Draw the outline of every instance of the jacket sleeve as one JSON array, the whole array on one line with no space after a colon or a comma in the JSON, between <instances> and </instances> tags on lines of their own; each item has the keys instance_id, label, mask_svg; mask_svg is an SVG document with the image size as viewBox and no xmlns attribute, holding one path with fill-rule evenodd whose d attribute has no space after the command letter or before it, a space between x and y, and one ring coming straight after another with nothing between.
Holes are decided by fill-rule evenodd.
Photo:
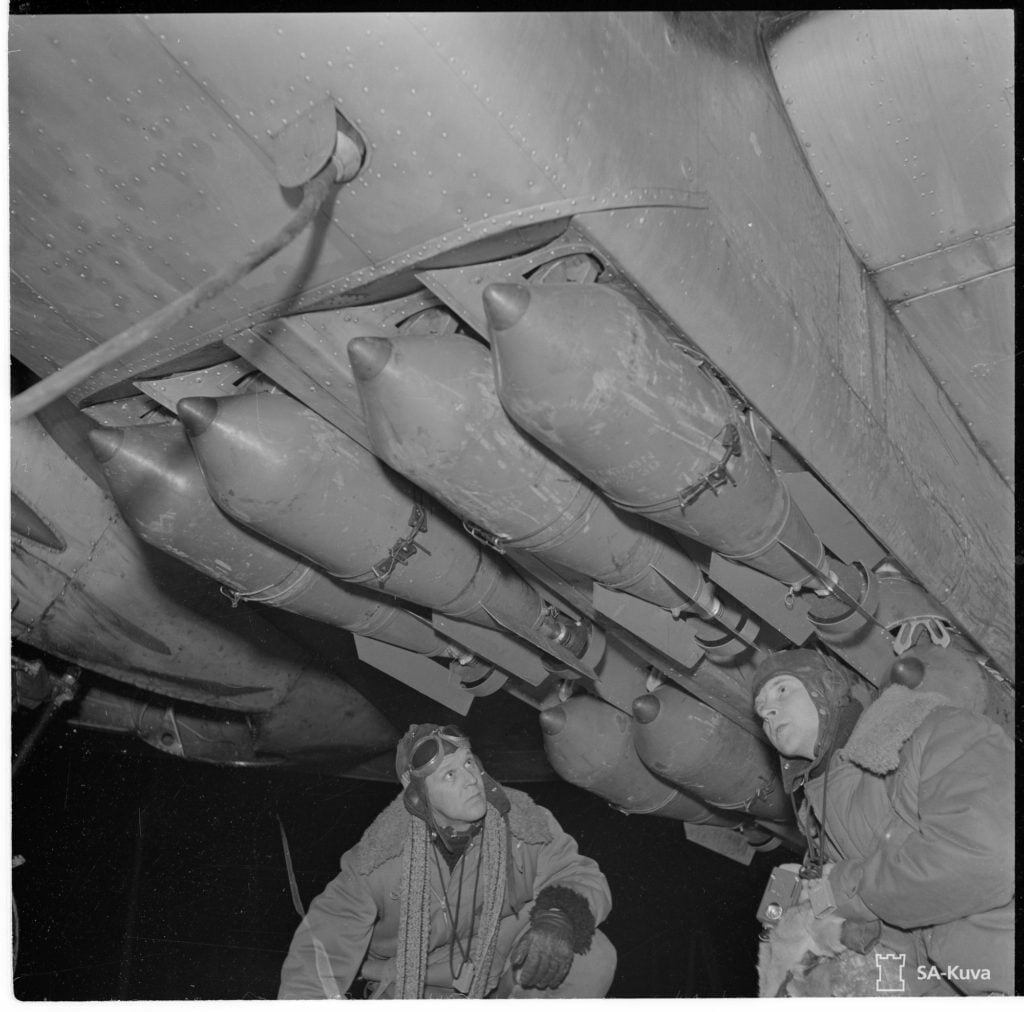
<instances>
[{"instance_id":1,"label":"jacket sleeve","mask_svg":"<svg viewBox=\"0 0 1024 1012\"><path fill-rule=\"evenodd\" d=\"M344 996L363 961L378 914L377 904L370 891L368 878L354 870L351 850L341 858L341 871L313 901L295 934L281 972L279 999L306 998L336 998Z\"/></svg>"},{"instance_id":2,"label":"jacket sleeve","mask_svg":"<svg viewBox=\"0 0 1024 1012\"><path fill-rule=\"evenodd\" d=\"M895 821L885 832L877 849L863 860L838 861L829 877L839 914L857 919L876 918L906 929L947 922L1004 905L1013 897L1013 777L1010 744L998 726L968 711L945 709L931 713L905 747L910 776L917 772L917 811L909 814L914 823L902 831Z\"/></svg>"},{"instance_id":3,"label":"jacket sleeve","mask_svg":"<svg viewBox=\"0 0 1024 1012\"><path fill-rule=\"evenodd\" d=\"M580 854L574 838L564 831L552 814L538 805L548 822L552 838L544 844L537 859L536 876L533 886L533 900L546 886L560 885L575 891L586 899L597 924L605 920L611 910L611 894L606 878L595 861Z\"/></svg>"}]
</instances>

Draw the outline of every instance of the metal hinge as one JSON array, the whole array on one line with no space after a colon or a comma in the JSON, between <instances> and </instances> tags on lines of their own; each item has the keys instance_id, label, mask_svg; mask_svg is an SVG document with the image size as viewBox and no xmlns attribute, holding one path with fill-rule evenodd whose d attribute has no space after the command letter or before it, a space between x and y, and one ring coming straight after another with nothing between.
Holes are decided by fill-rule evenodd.
<instances>
[{"instance_id":1,"label":"metal hinge","mask_svg":"<svg viewBox=\"0 0 1024 1012\"><path fill-rule=\"evenodd\" d=\"M408 523L412 532L396 540L385 556L370 568L377 580L379 586L383 586L398 564L406 565L409 559L419 551L430 557L430 551L415 542L416 537L427 530L426 511L419 503L414 503Z\"/></svg>"},{"instance_id":2,"label":"metal hinge","mask_svg":"<svg viewBox=\"0 0 1024 1012\"><path fill-rule=\"evenodd\" d=\"M727 464L733 456L739 457L741 453L740 435L736 425L730 422L724 428L721 439L724 450L723 456L717 465L691 485L677 493L679 507L683 511L706 490L710 490L713 494L718 495L717 489L728 483L735 486L735 481L727 470Z\"/></svg>"}]
</instances>

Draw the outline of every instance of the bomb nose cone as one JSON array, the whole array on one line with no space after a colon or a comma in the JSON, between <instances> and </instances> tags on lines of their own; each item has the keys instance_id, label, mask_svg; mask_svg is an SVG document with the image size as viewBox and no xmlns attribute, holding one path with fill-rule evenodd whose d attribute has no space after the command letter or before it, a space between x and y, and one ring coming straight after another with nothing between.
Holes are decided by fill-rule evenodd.
<instances>
[{"instance_id":1,"label":"bomb nose cone","mask_svg":"<svg viewBox=\"0 0 1024 1012\"><path fill-rule=\"evenodd\" d=\"M542 711L539 716L539 721L543 732L547 735L554 735L562 731L566 723L566 715L562 706L556 706Z\"/></svg>"},{"instance_id":2,"label":"bomb nose cone","mask_svg":"<svg viewBox=\"0 0 1024 1012\"><path fill-rule=\"evenodd\" d=\"M101 464L110 460L118 451L124 442L125 434L124 429L101 427L90 430L88 436L94 455Z\"/></svg>"},{"instance_id":3,"label":"bomb nose cone","mask_svg":"<svg viewBox=\"0 0 1024 1012\"><path fill-rule=\"evenodd\" d=\"M506 330L516 324L525 313L530 303L530 293L528 288L522 284L502 283L493 283L485 289L482 297L485 312L489 326L495 330Z\"/></svg>"},{"instance_id":4,"label":"bomb nose cone","mask_svg":"<svg viewBox=\"0 0 1024 1012\"><path fill-rule=\"evenodd\" d=\"M632 710L635 718L639 723L644 724L650 723L659 715L661 707L661 703L657 696L653 694L648 694L638 697L632 704Z\"/></svg>"},{"instance_id":5,"label":"bomb nose cone","mask_svg":"<svg viewBox=\"0 0 1024 1012\"><path fill-rule=\"evenodd\" d=\"M190 436L198 436L205 432L216 416L218 411L217 399L208 397L189 397L178 401L177 406L177 413L186 430Z\"/></svg>"},{"instance_id":6,"label":"bomb nose cone","mask_svg":"<svg viewBox=\"0 0 1024 1012\"><path fill-rule=\"evenodd\" d=\"M369 336L352 339L348 344L348 354L355 377L359 380L367 381L371 380L381 372L389 360L393 349L391 341L384 337Z\"/></svg>"}]
</instances>

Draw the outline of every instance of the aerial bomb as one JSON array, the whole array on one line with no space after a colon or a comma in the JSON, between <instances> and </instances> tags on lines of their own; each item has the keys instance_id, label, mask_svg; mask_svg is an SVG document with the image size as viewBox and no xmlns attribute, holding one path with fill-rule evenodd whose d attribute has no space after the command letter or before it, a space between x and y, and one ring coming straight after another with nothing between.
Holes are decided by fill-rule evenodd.
<instances>
[{"instance_id":1,"label":"aerial bomb","mask_svg":"<svg viewBox=\"0 0 1024 1012\"><path fill-rule=\"evenodd\" d=\"M425 497L363 447L291 397L267 393L225 398L184 398L177 406L214 501L232 517L273 541L317 563L333 575L489 628L507 627L530 638L566 642L572 639L571 623L547 608L537 592L498 558L481 552L480 547L451 519L424 501Z\"/></svg>"},{"instance_id":2,"label":"aerial bomb","mask_svg":"<svg viewBox=\"0 0 1024 1012\"><path fill-rule=\"evenodd\" d=\"M595 483L616 504L707 545L726 558L753 567L789 585L820 587L821 581L782 545L793 549L820 570L825 562L823 546L760 450L728 393L658 320L606 284L553 283L540 285L492 284L482 294L494 355L497 391L505 409L520 426Z\"/></svg>"},{"instance_id":3,"label":"aerial bomb","mask_svg":"<svg viewBox=\"0 0 1024 1012\"><path fill-rule=\"evenodd\" d=\"M641 760L653 773L716 806L777 822L787 822L792 816L789 800L779 779L777 756L766 744L700 701L672 685L665 684L652 693L639 697L633 704L636 750Z\"/></svg>"},{"instance_id":4,"label":"aerial bomb","mask_svg":"<svg viewBox=\"0 0 1024 1012\"><path fill-rule=\"evenodd\" d=\"M634 746L634 721L627 715L592 696L580 694L553 708L542 711L540 718L546 754L556 772L567 781L601 797L625 813L655 815L687 822L727 827L735 827L752 821L750 817L714 810L702 801L681 792L673 785L658 778L640 761ZM763 842L770 834L751 826L753 844Z\"/></svg>"},{"instance_id":5,"label":"aerial bomb","mask_svg":"<svg viewBox=\"0 0 1024 1012\"><path fill-rule=\"evenodd\" d=\"M423 621L371 593L339 583L231 520L211 501L200 469L182 427L176 422L160 425L93 429L88 436L113 496L129 527L144 541L180 559L230 589L234 601L257 601L423 654L440 655L455 648Z\"/></svg>"},{"instance_id":6,"label":"aerial bomb","mask_svg":"<svg viewBox=\"0 0 1024 1012\"><path fill-rule=\"evenodd\" d=\"M472 523L479 536L499 546L525 550L614 589L628 593L667 609L685 609L718 616L727 629L742 624L743 619L721 602L695 562L679 548L659 538L642 518L621 518L594 489L547 450L523 434L506 415L495 392L492 357L480 343L463 335L449 334L432 337L361 337L349 342L348 349L373 449L384 461ZM721 638L721 629L696 618L693 633L715 640Z\"/></svg>"},{"instance_id":7,"label":"aerial bomb","mask_svg":"<svg viewBox=\"0 0 1024 1012\"><path fill-rule=\"evenodd\" d=\"M814 602L808 612L808 618L817 633L818 638L872 684L879 686L883 683L893 659L893 640L875 616L879 603L879 587L876 575L858 562L851 566L833 561L832 569L845 595L830 595Z\"/></svg>"}]
</instances>

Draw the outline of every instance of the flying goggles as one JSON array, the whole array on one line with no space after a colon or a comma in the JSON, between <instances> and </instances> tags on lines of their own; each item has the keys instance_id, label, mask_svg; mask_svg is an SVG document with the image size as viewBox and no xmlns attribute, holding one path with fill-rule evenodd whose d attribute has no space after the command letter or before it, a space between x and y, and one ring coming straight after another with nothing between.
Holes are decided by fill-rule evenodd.
<instances>
[{"instance_id":1,"label":"flying goggles","mask_svg":"<svg viewBox=\"0 0 1024 1012\"><path fill-rule=\"evenodd\" d=\"M444 758L462 748L471 748L469 740L461 730L453 725L447 725L433 730L416 744L411 753L408 764L408 773L418 778L425 778L437 769Z\"/></svg>"}]
</instances>

